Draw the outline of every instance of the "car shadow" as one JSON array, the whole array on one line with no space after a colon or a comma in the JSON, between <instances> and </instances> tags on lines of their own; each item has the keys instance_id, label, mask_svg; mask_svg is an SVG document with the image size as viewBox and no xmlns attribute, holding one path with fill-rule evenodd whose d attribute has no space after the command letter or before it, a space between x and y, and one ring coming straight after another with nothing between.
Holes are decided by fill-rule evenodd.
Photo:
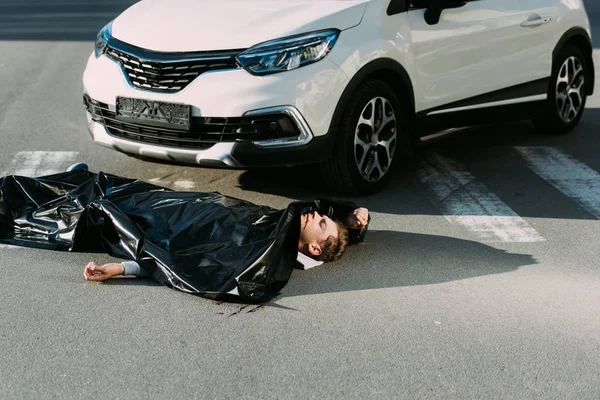
<instances>
[{"instance_id":1,"label":"car shadow","mask_svg":"<svg viewBox=\"0 0 600 400\"><path fill-rule=\"evenodd\" d=\"M568 135L552 136L537 133L528 121L473 127L456 130L445 136L423 142L414 155L396 164L392 170L389 182L382 191L368 196L348 196L340 195L327 187L323 180L318 166L306 166L247 170L239 175L238 184L241 189L295 199L308 200L320 197L350 200L375 212L399 215L439 215L439 211L429 199L431 195L419 179L424 163L431 155L440 155L464 165L465 169L522 217L527 217L594 220L596 218L541 178L530 168L514 147L521 146L546 146L558 148L596 171L600 171L600 143L597 139L597 133L600 128L600 108L588 108L576 130Z\"/></svg>"},{"instance_id":2,"label":"car shadow","mask_svg":"<svg viewBox=\"0 0 600 400\"><path fill-rule=\"evenodd\" d=\"M326 264L307 271L295 271L289 283L282 291L283 297L317 294L437 284L489 275L508 273L524 266L538 264L531 255L507 252L478 242L441 236L387 231L373 231L367 235L365 243L350 247L340 261Z\"/></svg>"}]
</instances>

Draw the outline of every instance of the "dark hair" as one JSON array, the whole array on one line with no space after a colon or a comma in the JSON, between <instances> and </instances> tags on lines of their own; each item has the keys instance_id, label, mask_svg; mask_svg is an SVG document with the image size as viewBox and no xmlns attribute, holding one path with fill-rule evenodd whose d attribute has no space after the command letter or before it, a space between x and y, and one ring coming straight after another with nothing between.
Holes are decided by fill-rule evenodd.
<instances>
[{"instance_id":1,"label":"dark hair","mask_svg":"<svg viewBox=\"0 0 600 400\"><path fill-rule=\"evenodd\" d=\"M330 235L326 240L319 244L322 251L320 255L314 258L320 261L329 262L335 261L341 258L349 243L349 235L348 228L340 222L335 221L338 230L338 234L337 238Z\"/></svg>"}]
</instances>

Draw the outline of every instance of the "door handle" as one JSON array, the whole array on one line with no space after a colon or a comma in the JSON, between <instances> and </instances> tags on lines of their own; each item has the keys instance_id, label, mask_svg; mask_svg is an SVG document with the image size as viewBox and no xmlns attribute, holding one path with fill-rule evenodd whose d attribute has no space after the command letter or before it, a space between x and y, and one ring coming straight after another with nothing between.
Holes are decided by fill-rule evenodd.
<instances>
[{"instance_id":1,"label":"door handle","mask_svg":"<svg viewBox=\"0 0 600 400\"><path fill-rule=\"evenodd\" d=\"M540 18L532 20L525 21L521 23L522 28L523 27L533 27L540 26L544 24L548 23L553 19L550 17L542 17L544 18Z\"/></svg>"}]
</instances>

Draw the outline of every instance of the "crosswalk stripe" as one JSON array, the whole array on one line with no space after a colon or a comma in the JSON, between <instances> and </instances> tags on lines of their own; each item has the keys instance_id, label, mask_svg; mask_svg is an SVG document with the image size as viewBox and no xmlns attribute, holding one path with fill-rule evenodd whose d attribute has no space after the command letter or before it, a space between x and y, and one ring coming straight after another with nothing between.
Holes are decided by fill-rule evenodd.
<instances>
[{"instance_id":1,"label":"crosswalk stripe","mask_svg":"<svg viewBox=\"0 0 600 400\"><path fill-rule=\"evenodd\" d=\"M472 233L482 241L491 242L539 242L545 240L541 235L499 198L465 169L460 163L437 154L431 154L422 162L419 174L419 179L428 189L435 204L449 222L460 226Z\"/></svg>"},{"instance_id":2,"label":"crosswalk stripe","mask_svg":"<svg viewBox=\"0 0 600 400\"><path fill-rule=\"evenodd\" d=\"M152 178L147 181L159 186L169 187L175 190L191 190L195 188L196 184L195 182L187 180L176 180L174 181L166 179L158 178Z\"/></svg>"},{"instance_id":3,"label":"crosswalk stripe","mask_svg":"<svg viewBox=\"0 0 600 400\"><path fill-rule=\"evenodd\" d=\"M24 151L16 154L11 161L7 171L1 175L18 175L31 177L47 175L65 171L68 166L76 161L79 153L78 152L56 151Z\"/></svg>"},{"instance_id":4,"label":"crosswalk stripe","mask_svg":"<svg viewBox=\"0 0 600 400\"><path fill-rule=\"evenodd\" d=\"M31 177L48 175L65 171L66 168L77 160L79 152L55 151L24 151L16 154L10 162L7 170L1 174L1 176L12 175L17 175ZM19 248L18 246L0 244L0 249L10 249Z\"/></svg>"},{"instance_id":5,"label":"crosswalk stripe","mask_svg":"<svg viewBox=\"0 0 600 400\"><path fill-rule=\"evenodd\" d=\"M571 156L560 150L552 147L514 147L517 151L526 161L529 167L537 174L556 188L579 203L582 207L595 217L600 219L600 174L583 163L575 159Z\"/></svg>"},{"instance_id":6,"label":"crosswalk stripe","mask_svg":"<svg viewBox=\"0 0 600 400\"><path fill-rule=\"evenodd\" d=\"M194 188L195 187L195 183L193 181L183 180L178 180L173 183L175 188L179 190L190 190Z\"/></svg>"}]
</instances>

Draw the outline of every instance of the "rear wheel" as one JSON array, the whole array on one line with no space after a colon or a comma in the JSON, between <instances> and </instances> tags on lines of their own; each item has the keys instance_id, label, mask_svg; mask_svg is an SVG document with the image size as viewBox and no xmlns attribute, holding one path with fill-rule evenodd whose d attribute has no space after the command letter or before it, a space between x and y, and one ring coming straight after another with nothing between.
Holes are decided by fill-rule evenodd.
<instances>
[{"instance_id":1,"label":"rear wheel","mask_svg":"<svg viewBox=\"0 0 600 400\"><path fill-rule=\"evenodd\" d=\"M583 114L587 98L585 80L587 73L586 59L581 50L573 45L567 44L560 52L554 63L545 111L544 118L532 121L534 125L541 133L553 135L569 133L577 126Z\"/></svg>"},{"instance_id":2,"label":"rear wheel","mask_svg":"<svg viewBox=\"0 0 600 400\"><path fill-rule=\"evenodd\" d=\"M331 159L322 164L322 173L328 186L338 191L354 194L368 194L381 190L389 179L391 169L397 159L398 147L407 143L404 127L405 116L399 100L393 89L383 81L375 80L369 80L360 85L356 90L345 110L339 128L336 145Z\"/></svg>"}]
</instances>

